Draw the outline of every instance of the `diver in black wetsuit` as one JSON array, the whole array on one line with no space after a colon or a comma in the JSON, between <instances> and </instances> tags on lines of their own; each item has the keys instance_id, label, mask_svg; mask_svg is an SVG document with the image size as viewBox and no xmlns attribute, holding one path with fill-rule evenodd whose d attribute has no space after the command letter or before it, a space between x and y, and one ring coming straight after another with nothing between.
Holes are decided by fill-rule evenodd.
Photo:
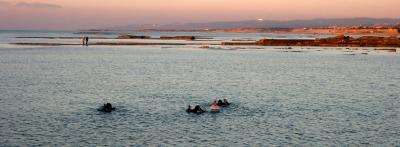
<instances>
[{"instance_id":1,"label":"diver in black wetsuit","mask_svg":"<svg viewBox=\"0 0 400 147\"><path fill-rule=\"evenodd\" d=\"M229 106L231 104L226 100L228 99L223 99L223 104L224 102L225 106Z\"/></svg>"},{"instance_id":2,"label":"diver in black wetsuit","mask_svg":"<svg viewBox=\"0 0 400 147\"><path fill-rule=\"evenodd\" d=\"M114 107L113 108L111 103L106 103L108 104L104 104L103 107L102 107L98 109L100 111L107 112L111 112L116 109Z\"/></svg>"},{"instance_id":3,"label":"diver in black wetsuit","mask_svg":"<svg viewBox=\"0 0 400 147\"><path fill-rule=\"evenodd\" d=\"M224 106L224 102L223 104L222 100L218 100L217 104L216 105L220 106Z\"/></svg>"},{"instance_id":4,"label":"diver in black wetsuit","mask_svg":"<svg viewBox=\"0 0 400 147\"><path fill-rule=\"evenodd\" d=\"M206 112L202 109L200 109L202 108L198 105L197 104L193 110L194 113L201 113Z\"/></svg>"},{"instance_id":5,"label":"diver in black wetsuit","mask_svg":"<svg viewBox=\"0 0 400 147\"><path fill-rule=\"evenodd\" d=\"M188 108L186 110L187 113L191 113L192 111L192 109L190 105L188 105Z\"/></svg>"},{"instance_id":6,"label":"diver in black wetsuit","mask_svg":"<svg viewBox=\"0 0 400 147\"><path fill-rule=\"evenodd\" d=\"M215 105L222 106L228 106L231 104L226 100L228 99L223 99L223 102L222 100L218 100L217 104Z\"/></svg>"},{"instance_id":7,"label":"diver in black wetsuit","mask_svg":"<svg viewBox=\"0 0 400 147\"><path fill-rule=\"evenodd\" d=\"M188 107L186 111L188 113L193 113L200 114L206 111L202 110L204 109L200 109L202 108L198 105L196 105L194 109L191 109L191 107L189 104Z\"/></svg>"}]
</instances>

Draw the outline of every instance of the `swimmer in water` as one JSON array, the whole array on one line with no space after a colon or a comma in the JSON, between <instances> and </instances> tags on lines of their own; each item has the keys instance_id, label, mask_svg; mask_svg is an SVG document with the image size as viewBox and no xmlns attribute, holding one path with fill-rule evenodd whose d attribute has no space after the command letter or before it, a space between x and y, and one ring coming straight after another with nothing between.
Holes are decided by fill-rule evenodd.
<instances>
[{"instance_id":1,"label":"swimmer in water","mask_svg":"<svg viewBox=\"0 0 400 147\"><path fill-rule=\"evenodd\" d=\"M107 112L111 112L116 109L114 107L113 108L111 103L106 103L108 104L104 104L101 108L97 109L100 111Z\"/></svg>"},{"instance_id":2,"label":"swimmer in water","mask_svg":"<svg viewBox=\"0 0 400 147\"><path fill-rule=\"evenodd\" d=\"M223 100L217 100L219 101L215 104L219 106L224 106L225 104L221 101Z\"/></svg>"},{"instance_id":3,"label":"swimmer in water","mask_svg":"<svg viewBox=\"0 0 400 147\"><path fill-rule=\"evenodd\" d=\"M188 107L186 111L188 113L193 113L200 114L206 111L202 110L204 109L200 109L202 108L198 105L195 106L194 109L191 109L191 107L189 104Z\"/></svg>"},{"instance_id":4,"label":"swimmer in water","mask_svg":"<svg viewBox=\"0 0 400 147\"><path fill-rule=\"evenodd\" d=\"M190 105L188 105L188 108L186 110L187 113L191 113L193 111Z\"/></svg>"},{"instance_id":5,"label":"swimmer in water","mask_svg":"<svg viewBox=\"0 0 400 147\"><path fill-rule=\"evenodd\" d=\"M197 104L193 110L194 113L201 113L206 112L202 109L200 109L202 108L198 105Z\"/></svg>"},{"instance_id":6,"label":"swimmer in water","mask_svg":"<svg viewBox=\"0 0 400 147\"><path fill-rule=\"evenodd\" d=\"M223 99L223 102L225 106L229 106L231 104L226 100L228 99Z\"/></svg>"}]
</instances>

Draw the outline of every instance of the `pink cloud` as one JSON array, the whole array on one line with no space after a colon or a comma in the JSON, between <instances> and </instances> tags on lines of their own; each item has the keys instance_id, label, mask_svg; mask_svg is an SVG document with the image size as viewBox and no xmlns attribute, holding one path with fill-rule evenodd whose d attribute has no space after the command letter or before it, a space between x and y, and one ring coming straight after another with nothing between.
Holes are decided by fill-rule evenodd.
<instances>
[{"instance_id":1,"label":"pink cloud","mask_svg":"<svg viewBox=\"0 0 400 147\"><path fill-rule=\"evenodd\" d=\"M26 2L19 2L15 4L15 6L20 7L38 8L62 8L62 6L54 4L47 3L35 2L30 3Z\"/></svg>"},{"instance_id":2,"label":"pink cloud","mask_svg":"<svg viewBox=\"0 0 400 147\"><path fill-rule=\"evenodd\" d=\"M3 5L10 5L13 4L7 1L0 1L0 6Z\"/></svg>"}]
</instances>

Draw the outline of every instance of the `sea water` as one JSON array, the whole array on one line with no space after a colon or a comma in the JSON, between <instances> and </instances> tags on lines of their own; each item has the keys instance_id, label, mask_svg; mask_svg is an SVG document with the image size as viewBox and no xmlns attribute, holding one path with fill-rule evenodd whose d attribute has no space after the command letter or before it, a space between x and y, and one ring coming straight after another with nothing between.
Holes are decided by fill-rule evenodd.
<instances>
[{"instance_id":1,"label":"sea water","mask_svg":"<svg viewBox=\"0 0 400 147\"><path fill-rule=\"evenodd\" d=\"M302 52L283 52L273 47L229 49L200 49L195 46L88 46L61 46L51 47L29 46L8 46L6 42L17 42L22 41L11 37L7 40L5 36L19 36L14 32L3 36L3 43L0 51L0 146L7 146L126 146L130 145L139 146L260 146L275 145L326 146L330 145L347 146L393 146L400 145L400 59L397 53L378 53L366 55L348 55L334 49L327 51L306 50ZM199 105L208 111L211 100L226 98L233 104L223 109L220 113L188 114L184 111L188 105ZM111 113L98 112L97 108L108 102L112 103L117 109Z\"/></svg>"}]
</instances>

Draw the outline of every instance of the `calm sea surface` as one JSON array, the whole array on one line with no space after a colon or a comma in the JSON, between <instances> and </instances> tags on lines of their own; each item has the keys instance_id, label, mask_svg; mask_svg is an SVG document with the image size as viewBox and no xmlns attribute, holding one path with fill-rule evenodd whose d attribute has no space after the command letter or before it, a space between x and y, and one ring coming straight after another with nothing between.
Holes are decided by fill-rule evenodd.
<instances>
[{"instance_id":1,"label":"calm sea surface","mask_svg":"<svg viewBox=\"0 0 400 147\"><path fill-rule=\"evenodd\" d=\"M349 56L337 51L325 51L285 52L269 47L261 49L211 50L200 49L193 46L164 46L96 47L66 46L54 47L19 47L6 44L21 41L12 37L22 35L14 32L0 34L0 142L0 146L94 146L98 145L123 146L131 145L210 146L258 146L275 145L326 146L330 145L385 146L400 146L400 56L395 53L381 53ZM212 99L221 99L227 97L233 104L219 113L188 114L184 111L187 105L200 105L207 110ZM107 102L111 102L118 110L111 113L97 112L97 108ZM47 32L43 35L55 35Z\"/></svg>"}]
</instances>

